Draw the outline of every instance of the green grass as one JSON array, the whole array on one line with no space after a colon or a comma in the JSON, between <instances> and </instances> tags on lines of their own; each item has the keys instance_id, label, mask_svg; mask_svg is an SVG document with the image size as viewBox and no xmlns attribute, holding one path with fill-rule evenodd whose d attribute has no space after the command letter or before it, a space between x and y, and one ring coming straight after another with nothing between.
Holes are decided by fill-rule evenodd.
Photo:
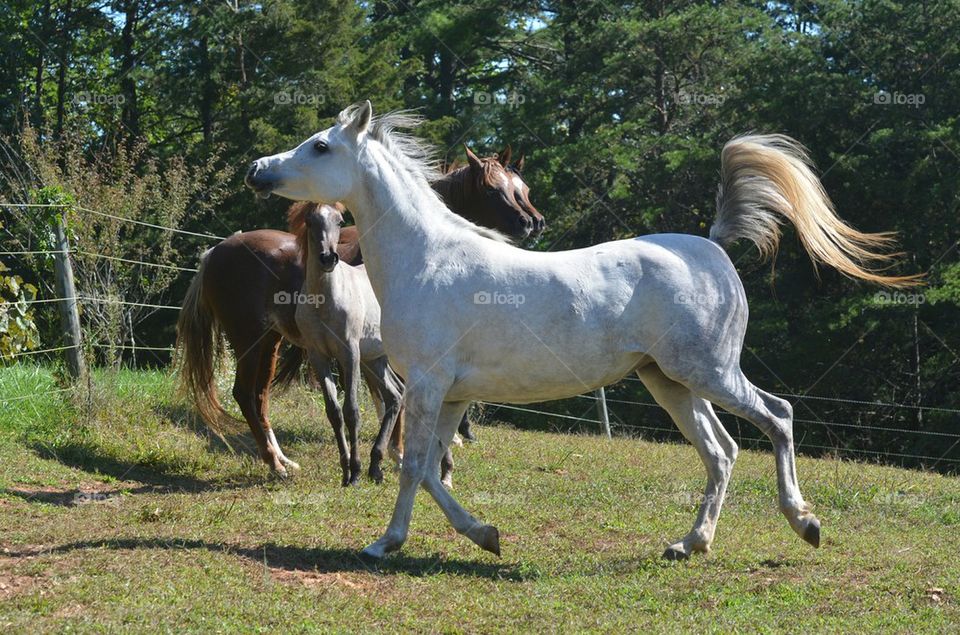
<instances>
[{"instance_id":1,"label":"green grass","mask_svg":"<svg viewBox=\"0 0 960 635\"><path fill-rule=\"evenodd\" d=\"M305 469L292 481L276 481L248 454L234 455L205 436L163 372L98 372L93 389L0 403L0 627L4 632L172 630L181 631L492 631L751 630L955 631L960 623L960 479L859 463L800 458L800 483L823 523L823 547L814 551L794 535L776 509L776 487L772 455L742 451L711 554L680 563L661 561L662 548L688 531L705 475L691 446L524 431L496 425L477 427L481 443L456 451L455 496L477 516L500 527L503 558L497 559L454 533L426 493L419 494L410 538L403 550L373 570L359 560L356 552L381 534L391 511L398 477L390 470L385 485L341 489L335 453L319 395L300 389L273 400L273 420L285 451ZM50 374L24 365L0 370L0 396L7 398L58 389ZM366 413L365 453L374 430L372 413Z\"/></svg>"}]
</instances>

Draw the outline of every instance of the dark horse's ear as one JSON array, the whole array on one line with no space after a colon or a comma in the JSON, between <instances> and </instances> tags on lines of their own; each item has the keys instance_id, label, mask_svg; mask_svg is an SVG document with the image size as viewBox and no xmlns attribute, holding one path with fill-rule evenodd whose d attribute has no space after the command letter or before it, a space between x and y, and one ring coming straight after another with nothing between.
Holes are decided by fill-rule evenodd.
<instances>
[{"instance_id":1,"label":"dark horse's ear","mask_svg":"<svg viewBox=\"0 0 960 635\"><path fill-rule=\"evenodd\" d=\"M512 154L512 149L509 143L504 150L498 155L498 161L504 168L508 168Z\"/></svg>"},{"instance_id":2,"label":"dark horse's ear","mask_svg":"<svg viewBox=\"0 0 960 635\"><path fill-rule=\"evenodd\" d=\"M343 224L344 220L343 214L346 209L340 202L336 202L332 207L334 212L334 218L336 221L338 226Z\"/></svg>"},{"instance_id":3,"label":"dark horse's ear","mask_svg":"<svg viewBox=\"0 0 960 635\"><path fill-rule=\"evenodd\" d=\"M465 149L469 164L473 169L479 169L482 167L482 163L480 159L472 152L466 144L463 145Z\"/></svg>"},{"instance_id":4,"label":"dark horse's ear","mask_svg":"<svg viewBox=\"0 0 960 635\"><path fill-rule=\"evenodd\" d=\"M522 173L524 167L525 161L525 154L521 154L520 159L516 162L515 166L514 166L518 173Z\"/></svg>"}]
</instances>

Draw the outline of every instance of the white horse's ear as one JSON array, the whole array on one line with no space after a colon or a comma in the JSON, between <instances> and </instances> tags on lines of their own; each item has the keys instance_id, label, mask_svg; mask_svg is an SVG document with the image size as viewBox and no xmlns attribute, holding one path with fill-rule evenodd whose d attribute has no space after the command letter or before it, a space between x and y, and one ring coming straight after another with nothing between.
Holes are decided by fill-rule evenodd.
<instances>
[{"instance_id":1,"label":"white horse's ear","mask_svg":"<svg viewBox=\"0 0 960 635\"><path fill-rule=\"evenodd\" d=\"M372 106L370 100L364 100L357 111L350 125L354 130L357 135L359 135L367 131L372 115Z\"/></svg>"}]
</instances>

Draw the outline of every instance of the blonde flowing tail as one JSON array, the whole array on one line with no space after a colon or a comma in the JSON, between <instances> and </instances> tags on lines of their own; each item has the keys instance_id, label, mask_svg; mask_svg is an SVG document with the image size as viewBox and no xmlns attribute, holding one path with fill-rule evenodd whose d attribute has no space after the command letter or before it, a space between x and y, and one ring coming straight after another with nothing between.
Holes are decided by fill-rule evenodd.
<instances>
[{"instance_id":1,"label":"blonde flowing tail","mask_svg":"<svg viewBox=\"0 0 960 635\"><path fill-rule=\"evenodd\" d=\"M892 276L883 274L883 270L893 265L900 254L887 251L895 245L895 233L861 233L838 217L828 196L812 168L812 163L804 147L798 142L784 135L745 135L733 139L724 146L721 156L721 180L717 196L717 215L710 232L710 239L724 247L741 238L749 239L756 245L763 258L770 258L776 253L781 236L780 224L786 219L794 225L804 247L814 263L832 266L847 276L893 287L913 286L919 283L923 275Z\"/></svg>"}]
</instances>

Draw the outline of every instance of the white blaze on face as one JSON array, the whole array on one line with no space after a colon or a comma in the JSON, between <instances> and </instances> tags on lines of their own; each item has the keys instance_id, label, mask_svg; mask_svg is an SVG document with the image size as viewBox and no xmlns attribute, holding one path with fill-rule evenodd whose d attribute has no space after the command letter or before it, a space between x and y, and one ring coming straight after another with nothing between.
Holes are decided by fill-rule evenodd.
<instances>
[{"instance_id":1,"label":"white blaze on face","mask_svg":"<svg viewBox=\"0 0 960 635\"><path fill-rule=\"evenodd\" d=\"M522 193L525 187L525 184L519 175L512 173L511 176L514 188L515 188Z\"/></svg>"}]
</instances>

